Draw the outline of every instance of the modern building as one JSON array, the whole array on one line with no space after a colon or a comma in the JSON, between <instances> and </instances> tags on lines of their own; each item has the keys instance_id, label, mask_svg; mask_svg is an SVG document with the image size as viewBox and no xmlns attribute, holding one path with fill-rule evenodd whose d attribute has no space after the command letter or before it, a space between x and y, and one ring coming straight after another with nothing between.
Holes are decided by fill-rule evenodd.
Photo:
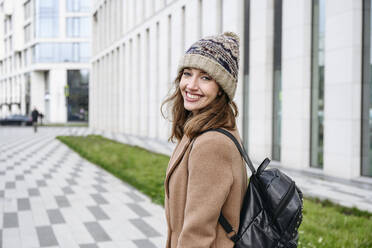
<instances>
[{"instance_id":1,"label":"modern building","mask_svg":"<svg viewBox=\"0 0 372 248\"><path fill-rule=\"evenodd\" d=\"M5 117L11 114L29 114L35 106L44 115L45 122L63 122L77 120L86 120L88 111L88 95L91 47L91 20L90 16L91 4L90 0L0 0L0 117Z\"/></svg>"},{"instance_id":2,"label":"modern building","mask_svg":"<svg viewBox=\"0 0 372 248\"><path fill-rule=\"evenodd\" d=\"M90 126L94 128L166 140L170 132L169 125L160 115L160 106L172 85L179 58L194 41L201 37L226 31L236 31L241 37L240 73L236 98L240 112L239 127L249 153L254 161L260 162L267 156L272 159L274 164L307 172L343 179L372 182L372 40L371 25L372 21L371 0L175 0L95 0L93 10L93 51L90 93Z\"/></svg>"}]
</instances>

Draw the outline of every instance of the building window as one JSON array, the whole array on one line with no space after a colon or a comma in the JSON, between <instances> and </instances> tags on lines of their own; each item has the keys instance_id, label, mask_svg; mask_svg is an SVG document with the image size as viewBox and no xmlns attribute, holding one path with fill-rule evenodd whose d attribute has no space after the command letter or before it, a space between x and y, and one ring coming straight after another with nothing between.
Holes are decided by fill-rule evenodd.
<instances>
[{"instance_id":1,"label":"building window","mask_svg":"<svg viewBox=\"0 0 372 248\"><path fill-rule=\"evenodd\" d=\"M8 40L9 46L9 52L12 52L13 49L12 36L9 36Z\"/></svg>"},{"instance_id":2,"label":"building window","mask_svg":"<svg viewBox=\"0 0 372 248\"><path fill-rule=\"evenodd\" d=\"M72 18L67 18L66 21L66 32L68 37L89 37L91 32L90 18L88 17L74 17Z\"/></svg>"},{"instance_id":3,"label":"building window","mask_svg":"<svg viewBox=\"0 0 372 248\"><path fill-rule=\"evenodd\" d=\"M12 29L12 16L9 16L8 19L9 31L13 30Z\"/></svg>"},{"instance_id":4,"label":"building window","mask_svg":"<svg viewBox=\"0 0 372 248\"><path fill-rule=\"evenodd\" d=\"M6 35L8 31L7 26L7 20L5 17L4 22L4 35Z\"/></svg>"},{"instance_id":5,"label":"building window","mask_svg":"<svg viewBox=\"0 0 372 248\"><path fill-rule=\"evenodd\" d=\"M33 55L33 63L38 63L59 62L88 62L90 57L90 43L40 43L35 45L32 49Z\"/></svg>"},{"instance_id":6,"label":"building window","mask_svg":"<svg viewBox=\"0 0 372 248\"><path fill-rule=\"evenodd\" d=\"M372 26L372 13L371 8L372 4L372 0L363 0L363 50L362 55L363 59L362 90L362 152L361 175L364 176L372 176L372 109L372 54L371 56L372 48L372 34L371 30Z\"/></svg>"},{"instance_id":7,"label":"building window","mask_svg":"<svg viewBox=\"0 0 372 248\"><path fill-rule=\"evenodd\" d=\"M67 0L66 3L66 8L68 12L89 12L90 10L90 0Z\"/></svg>"},{"instance_id":8,"label":"building window","mask_svg":"<svg viewBox=\"0 0 372 248\"><path fill-rule=\"evenodd\" d=\"M28 20L31 16L31 3L32 2L28 1L24 4L24 20Z\"/></svg>"},{"instance_id":9,"label":"building window","mask_svg":"<svg viewBox=\"0 0 372 248\"><path fill-rule=\"evenodd\" d=\"M323 141L324 119L323 115L324 111L324 56L325 34L325 0L313 0L312 5L312 58L311 91L311 144L310 146L311 150L310 167L323 168Z\"/></svg>"},{"instance_id":10,"label":"building window","mask_svg":"<svg viewBox=\"0 0 372 248\"><path fill-rule=\"evenodd\" d=\"M280 161L281 157L281 110L282 103L281 92L281 60L282 38L282 0L275 0L274 3L274 29L273 60L273 122L273 135L272 158L277 161Z\"/></svg>"},{"instance_id":11,"label":"building window","mask_svg":"<svg viewBox=\"0 0 372 248\"><path fill-rule=\"evenodd\" d=\"M42 38L50 38L57 37L59 33L59 25L58 0L36 0L35 5L36 14L35 37Z\"/></svg>"},{"instance_id":12,"label":"building window","mask_svg":"<svg viewBox=\"0 0 372 248\"><path fill-rule=\"evenodd\" d=\"M24 39L25 43L29 42L31 38L31 24L28 24L28 25L24 27Z\"/></svg>"}]
</instances>

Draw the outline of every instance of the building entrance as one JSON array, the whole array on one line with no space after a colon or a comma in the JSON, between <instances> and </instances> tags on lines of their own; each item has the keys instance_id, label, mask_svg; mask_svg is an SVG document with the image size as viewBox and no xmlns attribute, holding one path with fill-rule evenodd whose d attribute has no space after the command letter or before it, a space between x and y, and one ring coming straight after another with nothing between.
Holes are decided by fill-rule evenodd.
<instances>
[{"instance_id":1,"label":"building entrance","mask_svg":"<svg viewBox=\"0 0 372 248\"><path fill-rule=\"evenodd\" d=\"M67 74L68 85L66 89L67 99L67 107L68 121L81 121L85 122L88 121L88 106L89 98L88 100L89 86L89 70L67 70L68 76Z\"/></svg>"}]
</instances>

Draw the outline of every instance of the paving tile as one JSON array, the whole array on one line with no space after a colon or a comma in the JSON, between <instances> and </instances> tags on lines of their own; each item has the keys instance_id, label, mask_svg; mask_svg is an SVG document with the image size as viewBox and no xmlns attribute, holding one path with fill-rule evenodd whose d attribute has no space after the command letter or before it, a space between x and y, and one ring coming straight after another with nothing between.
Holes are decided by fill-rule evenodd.
<instances>
[{"instance_id":1,"label":"paving tile","mask_svg":"<svg viewBox=\"0 0 372 248\"><path fill-rule=\"evenodd\" d=\"M82 244L81 243L80 248L100 248L95 244Z\"/></svg>"},{"instance_id":2,"label":"paving tile","mask_svg":"<svg viewBox=\"0 0 372 248\"><path fill-rule=\"evenodd\" d=\"M15 186L15 182L6 182L5 185L5 189L14 189L16 185Z\"/></svg>"},{"instance_id":3,"label":"paving tile","mask_svg":"<svg viewBox=\"0 0 372 248\"><path fill-rule=\"evenodd\" d=\"M84 224L88 231L96 242L112 241L111 240L111 239L98 222L87 222L89 223L84 223Z\"/></svg>"},{"instance_id":4,"label":"paving tile","mask_svg":"<svg viewBox=\"0 0 372 248\"><path fill-rule=\"evenodd\" d=\"M108 201L100 194L91 194L91 196L96 203L100 205L103 204L108 204Z\"/></svg>"},{"instance_id":5,"label":"paving tile","mask_svg":"<svg viewBox=\"0 0 372 248\"><path fill-rule=\"evenodd\" d=\"M156 247L151 241L147 239L142 239L144 240L136 240L132 241L137 245L138 248L156 248Z\"/></svg>"},{"instance_id":6,"label":"paving tile","mask_svg":"<svg viewBox=\"0 0 372 248\"><path fill-rule=\"evenodd\" d=\"M65 223L65 221L59 209L49 209L51 210L47 210L48 217L50 221L51 224L61 224Z\"/></svg>"},{"instance_id":7,"label":"paving tile","mask_svg":"<svg viewBox=\"0 0 372 248\"><path fill-rule=\"evenodd\" d=\"M141 219L137 218L139 219L133 219L129 220L133 225L137 227L140 231L146 235L146 237L154 237L161 236L155 229L150 226L145 222Z\"/></svg>"},{"instance_id":8,"label":"paving tile","mask_svg":"<svg viewBox=\"0 0 372 248\"><path fill-rule=\"evenodd\" d=\"M55 196L55 201L56 199L57 205L61 208L65 207L69 207L71 206L68 200L65 196Z\"/></svg>"},{"instance_id":9,"label":"paving tile","mask_svg":"<svg viewBox=\"0 0 372 248\"><path fill-rule=\"evenodd\" d=\"M124 194L126 194L136 202L144 201L144 199L140 196L132 191L127 192Z\"/></svg>"},{"instance_id":10,"label":"paving tile","mask_svg":"<svg viewBox=\"0 0 372 248\"><path fill-rule=\"evenodd\" d=\"M74 192L71 188L71 187L66 186L68 187L63 187L62 189L63 193L67 195L68 194L73 194Z\"/></svg>"},{"instance_id":11,"label":"paving tile","mask_svg":"<svg viewBox=\"0 0 372 248\"><path fill-rule=\"evenodd\" d=\"M93 186L98 192L103 193L108 191L103 187L100 185L93 185Z\"/></svg>"},{"instance_id":12,"label":"paving tile","mask_svg":"<svg viewBox=\"0 0 372 248\"><path fill-rule=\"evenodd\" d=\"M40 196L40 192L39 189L35 188L32 188L28 189L28 192L29 196Z\"/></svg>"},{"instance_id":13,"label":"paving tile","mask_svg":"<svg viewBox=\"0 0 372 248\"><path fill-rule=\"evenodd\" d=\"M14 178L17 180L21 180L19 181L24 180L24 176L22 175L18 175Z\"/></svg>"},{"instance_id":14,"label":"paving tile","mask_svg":"<svg viewBox=\"0 0 372 248\"><path fill-rule=\"evenodd\" d=\"M138 217L146 217L151 216L151 214L139 205L134 203L127 203L126 205L133 211L137 214L140 216Z\"/></svg>"},{"instance_id":15,"label":"paving tile","mask_svg":"<svg viewBox=\"0 0 372 248\"><path fill-rule=\"evenodd\" d=\"M98 220L105 220L109 219L109 218L103 210L98 206L89 206L91 207L87 207L89 211L93 214L97 221Z\"/></svg>"},{"instance_id":16,"label":"paving tile","mask_svg":"<svg viewBox=\"0 0 372 248\"><path fill-rule=\"evenodd\" d=\"M6 228L15 228L19 226L18 216L17 213L4 213L3 216L3 227Z\"/></svg>"},{"instance_id":17,"label":"paving tile","mask_svg":"<svg viewBox=\"0 0 372 248\"><path fill-rule=\"evenodd\" d=\"M47 185L45 181L46 180L37 180L36 183L38 187L46 187Z\"/></svg>"},{"instance_id":18,"label":"paving tile","mask_svg":"<svg viewBox=\"0 0 372 248\"><path fill-rule=\"evenodd\" d=\"M18 212L19 211L30 210L30 202L28 198L19 198L21 199L17 199Z\"/></svg>"},{"instance_id":19,"label":"paving tile","mask_svg":"<svg viewBox=\"0 0 372 248\"><path fill-rule=\"evenodd\" d=\"M36 229L39 241L41 247L56 246L58 245L58 243L53 230L52 227L48 226L42 226L40 227L36 227Z\"/></svg>"}]
</instances>

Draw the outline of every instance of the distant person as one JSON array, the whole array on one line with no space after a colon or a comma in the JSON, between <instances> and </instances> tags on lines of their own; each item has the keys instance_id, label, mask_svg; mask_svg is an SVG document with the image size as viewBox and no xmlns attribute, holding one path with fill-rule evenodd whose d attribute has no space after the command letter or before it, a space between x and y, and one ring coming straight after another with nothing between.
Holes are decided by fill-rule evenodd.
<instances>
[{"instance_id":1,"label":"distant person","mask_svg":"<svg viewBox=\"0 0 372 248\"><path fill-rule=\"evenodd\" d=\"M37 123L39 115L39 113L37 109L36 108L35 106L31 114L32 118L32 122L34 129L35 134L37 131Z\"/></svg>"}]
</instances>

